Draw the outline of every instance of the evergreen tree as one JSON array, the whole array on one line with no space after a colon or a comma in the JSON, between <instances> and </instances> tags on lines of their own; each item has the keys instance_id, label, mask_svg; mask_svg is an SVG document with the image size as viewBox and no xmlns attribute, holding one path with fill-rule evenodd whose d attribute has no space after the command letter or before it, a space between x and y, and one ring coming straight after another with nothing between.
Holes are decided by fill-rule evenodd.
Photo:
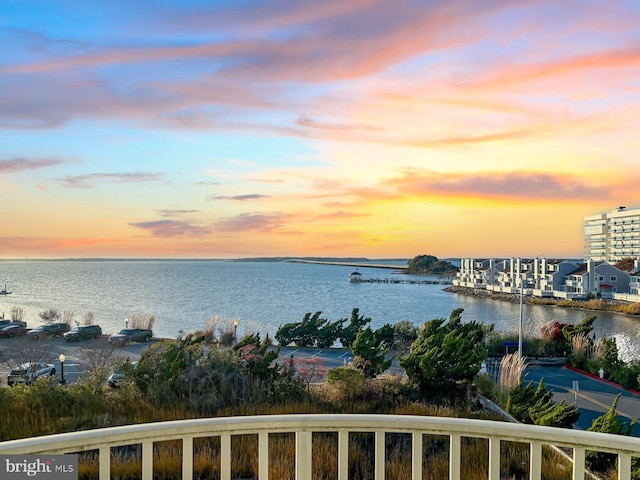
<instances>
[{"instance_id":1,"label":"evergreen tree","mask_svg":"<svg viewBox=\"0 0 640 480\"><path fill-rule=\"evenodd\" d=\"M635 417L628 425L617 416L616 409L621 394L618 394L607 412L593 421L591 426L586 430L591 431L629 436L636 421ZM586 455L586 463L589 468L599 471L605 471L613 467L617 458L616 454L601 452L588 451ZM638 460L634 458L634 463L632 469L634 473L633 478L640 476L638 470Z\"/></svg>"},{"instance_id":2,"label":"evergreen tree","mask_svg":"<svg viewBox=\"0 0 640 480\"><path fill-rule=\"evenodd\" d=\"M526 386L521 382L513 391L509 393L506 409L512 416L523 423L539 425L569 428L579 419L579 413L574 403L568 405L563 401L556 403L553 402L553 392L547 390L544 384L544 380L541 380L536 388L533 387L533 382L529 382Z\"/></svg>"},{"instance_id":3,"label":"evergreen tree","mask_svg":"<svg viewBox=\"0 0 640 480\"><path fill-rule=\"evenodd\" d=\"M349 323L340 330L338 337L344 348L351 348L358 332L366 325L371 322L372 319L363 315L359 315L359 308L353 308L350 316ZM346 323L347 319L340 320L342 326Z\"/></svg>"},{"instance_id":4,"label":"evergreen tree","mask_svg":"<svg viewBox=\"0 0 640 480\"><path fill-rule=\"evenodd\" d=\"M434 389L443 389L450 388L459 384L470 383L473 378L479 371L481 362L485 359L487 351L483 341L483 326L475 322L462 324L461 317L462 309L457 309L452 312L448 322L444 319L435 319L425 323L417 340L412 344L410 353L400 359L400 364L405 370L410 380L417 385L424 395Z\"/></svg>"},{"instance_id":5,"label":"evergreen tree","mask_svg":"<svg viewBox=\"0 0 640 480\"><path fill-rule=\"evenodd\" d=\"M371 378L383 372L391 366L393 358L386 359L389 352L388 339L388 334L389 328L393 333L393 328L388 324L375 331L368 327L359 331L353 343L352 350L354 357L353 363L354 367L361 371L367 378Z\"/></svg>"}]
</instances>

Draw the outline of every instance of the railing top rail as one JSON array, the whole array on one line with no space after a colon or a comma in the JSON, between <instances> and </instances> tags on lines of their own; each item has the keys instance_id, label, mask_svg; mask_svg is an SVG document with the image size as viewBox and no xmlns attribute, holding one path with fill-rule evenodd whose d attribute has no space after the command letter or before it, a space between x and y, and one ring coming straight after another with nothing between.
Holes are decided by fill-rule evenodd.
<instances>
[{"instance_id":1,"label":"railing top rail","mask_svg":"<svg viewBox=\"0 0 640 480\"><path fill-rule=\"evenodd\" d=\"M640 438L558 428L527 425L485 420L443 417L392 415L321 415L275 415L194 419L130 425L14 440L0 443L0 454L23 453L60 453L90 450L109 445L114 446L135 444L145 441L161 441L181 438L186 435L197 437L215 436L222 433L239 434L249 434L267 431L273 433L303 431L326 432L339 431L362 432L381 431L397 433L421 432L425 434L446 435L453 434L478 438L492 438L520 442L540 442L559 446L582 447L602 451L622 451L640 455Z\"/></svg>"}]
</instances>

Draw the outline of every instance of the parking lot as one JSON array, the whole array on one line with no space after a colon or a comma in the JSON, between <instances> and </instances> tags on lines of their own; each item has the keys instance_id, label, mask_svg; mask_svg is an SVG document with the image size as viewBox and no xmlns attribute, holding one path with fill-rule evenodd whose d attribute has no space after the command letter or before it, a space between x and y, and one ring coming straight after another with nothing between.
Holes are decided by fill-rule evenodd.
<instances>
[{"instance_id":1,"label":"parking lot","mask_svg":"<svg viewBox=\"0 0 640 480\"><path fill-rule=\"evenodd\" d=\"M126 346L114 347L107 342L107 336L101 338L76 342L67 342L61 337L33 340L23 337L0 339L0 385L7 385L7 377L12 367L26 362L41 361L54 365L56 378L61 379L62 369L59 355L64 355L64 378L67 383L75 382L78 378L91 356L112 353L124 359L128 358L132 361L138 360L143 349L147 347L150 343L134 343Z\"/></svg>"}]
</instances>

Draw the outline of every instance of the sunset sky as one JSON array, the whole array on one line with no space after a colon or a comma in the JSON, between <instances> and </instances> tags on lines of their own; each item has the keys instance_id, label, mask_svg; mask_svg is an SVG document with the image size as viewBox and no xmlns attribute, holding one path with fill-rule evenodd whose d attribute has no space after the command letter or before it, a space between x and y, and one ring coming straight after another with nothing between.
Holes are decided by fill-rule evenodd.
<instances>
[{"instance_id":1,"label":"sunset sky","mask_svg":"<svg viewBox=\"0 0 640 480\"><path fill-rule=\"evenodd\" d=\"M3 0L0 10L0 258L132 257L221 258L268 256L358 256L376 258L515 256L582 257L583 249L583 217L625 206L640 207L640 1L618 1L296 0L234 1L150 0L96 2Z\"/></svg>"}]
</instances>

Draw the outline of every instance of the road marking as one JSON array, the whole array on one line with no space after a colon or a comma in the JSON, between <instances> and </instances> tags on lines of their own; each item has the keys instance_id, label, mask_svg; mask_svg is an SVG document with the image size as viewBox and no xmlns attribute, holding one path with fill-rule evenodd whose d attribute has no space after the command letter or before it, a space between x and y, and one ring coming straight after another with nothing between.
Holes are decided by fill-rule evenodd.
<instances>
[{"instance_id":1,"label":"road marking","mask_svg":"<svg viewBox=\"0 0 640 480\"><path fill-rule=\"evenodd\" d=\"M611 408L611 405L607 405L581 392L575 392L576 395L599 406L603 408L607 411ZM627 418L631 420L638 417L634 417L616 408L616 414Z\"/></svg>"}]
</instances>

